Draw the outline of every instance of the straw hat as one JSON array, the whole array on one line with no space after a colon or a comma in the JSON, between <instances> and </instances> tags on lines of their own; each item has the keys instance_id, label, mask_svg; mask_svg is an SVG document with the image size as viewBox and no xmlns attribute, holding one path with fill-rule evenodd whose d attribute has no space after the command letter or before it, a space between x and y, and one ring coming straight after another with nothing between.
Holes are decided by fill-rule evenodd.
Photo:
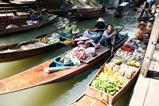
<instances>
[{"instance_id":1,"label":"straw hat","mask_svg":"<svg viewBox=\"0 0 159 106\"><path fill-rule=\"evenodd\" d=\"M146 23L143 21L142 20L139 24L139 26L142 25L146 26Z\"/></svg>"},{"instance_id":2,"label":"straw hat","mask_svg":"<svg viewBox=\"0 0 159 106\"><path fill-rule=\"evenodd\" d=\"M81 31L78 29L76 29L72 31L72 34L77 34Z\"/></svg>"},{"instance_id":3,"label":"straw hat","mask_svg":"<svg viewBox=\"0 0 159 106\"><path fill-rule=\"evenodd\" d=\"M48 10L44 8L43 10L42 8L42 12L46 12Z\"/></svg>"},{"instance_id":4,"label":"straw hat","mask_svg":"<svg viewBox=\"0 0 159 106\"><path fill-rule=\"evenodd\" d=\"M105 20L101 17L99 17L97 21L98 22L104 22Z\"/></svg>"},{"instance_id":5,"label":"straw hat","mask_svg":"<svg viewBox=\"0 0 159 106\"><path fill-rule=\"evenodd\" d=\"M80 44L84 44L84 41L80 41L76 43L79 45Z\"/></svg>"}]
</instances>

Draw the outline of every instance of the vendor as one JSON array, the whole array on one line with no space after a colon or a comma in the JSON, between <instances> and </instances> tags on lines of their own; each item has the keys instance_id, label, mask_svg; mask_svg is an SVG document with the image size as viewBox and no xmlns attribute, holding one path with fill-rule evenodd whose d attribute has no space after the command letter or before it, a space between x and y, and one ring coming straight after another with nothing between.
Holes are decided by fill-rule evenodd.
<instances>
[{"instance_id":1,"label":"vendor","mask_svg":"<svg viewBox=\"0 0 159 106\"><path fill-rule=\"evenodd\" d=\"M105 20L101 17L99 17L95 26L95 27L94 31L99 32L104 32L105 29L107 29L107 25L105 24Z\"/></svg>"},{"instance_id":2,"label":"vendor","mask_svg":"<svg viewBox=\"0 0 159 106\"><path fill-rule=\"evenodd\" d=\"M112 24L108 24L108 26L107 30L104 31L102 35L101 40L100 38L97 44L98 45L100 45L105 47L109 47L113 44L114 46L118 37L117 35L117 31L114 31L113 26Z\"/></svg>"},{"instance_id":3,"label":"vendor","mask_svg":"<svg viewBox=\"0 0 159 106\"><path fill-rule=\"evenodd\" d=\"M75 28L72 32L72 39L75 39L81 36L79 34L80 32L81 31L77 28Z\"/></svg>"},{"instance_id":4,"label":"vendor","mask_svg":"<svg viewBox=\"0 0 159 106\"><path fill-rule=\"evenodd\" d=\"M42 22L46 21L46 19L47 21L50 15L48 12L48 10L44 8L43 10L42 8L42 11L39 17Z\"/></svg>"},{"instance_id":5,"label":"vendor","mask_svg":"<svg viewBox=\"0 0 159 106\"><path fill-rule=\"evenodd\" d=\"M135 39L142 41L143 39L143 37L145 33L149 33L150 32L147 27L146 24L146 22L145 24L142 20L142 23L141 21L138 27L138 29L135 35Z\"/></svg>"},{"instance_id":6,"label":"vendor","mask_svg":"<svg viewBox=\"0 0 159 106\"><path fill-rule=\"evenodd\" d=\"M72 22L72 23L67 19L63 21L65 21L64 25L65 23L64 29L65 37L69 38L72 37L72 32L75 31L76 27L77 29L76 22Z\"/></svg>"}]
</instances>

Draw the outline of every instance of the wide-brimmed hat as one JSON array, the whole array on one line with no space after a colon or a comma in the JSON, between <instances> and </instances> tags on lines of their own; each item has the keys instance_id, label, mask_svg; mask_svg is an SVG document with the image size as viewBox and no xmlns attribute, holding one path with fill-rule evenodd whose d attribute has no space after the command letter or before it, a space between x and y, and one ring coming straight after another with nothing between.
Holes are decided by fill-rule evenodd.
<instances>
[{"instance_id":1,"label":"wide-brimmed hat","mask_svg":"<svg viewBox=\"0 0 159 106\"><path fill-rule=\"evenodd\" d=\"M72 31L72 34L78 34L80 31L78 28L77 29Z\"/></svg>"},{"instance_id":2,"label":"wide-brimmed hat","mask_svg":"<svg viewBox=\"0 0 159 106\"><path fill-rule=\"evenodd\" d=\"M42 8L42 12L46 12L48 10L44 8L43 10Z\"/></svg>"},{"instance_id":3,"label":"wide-brimmed hat","mask_svg":"<svg viewBox=\"0 0 159 106\"><path fill-rule=\"evenodd\" d=\"M142 20L139 24L139 26L142 25L146 26L146 23L143 21Z\"/></svg>"},{"instance_id":4,"label":"wide-brimmed hat","mask_svg":"<svg viewBox=\"0 0 159 106\"><path fill-rule=\"evenodd\" d=\"M105 20L101 17L99 18L98 18L97 22L104 22Z\"/></svg>"},{"instance_id":5,"label":"wide-brimmed hat","mask_svg":"<svg viewBox=\"0 0 159 106\"><path fill-rule=\"evenodd\" d=\"M79 45L80 44L84 44L84 41L80 41L76 43Z\"/></svg>"}]
</instances>

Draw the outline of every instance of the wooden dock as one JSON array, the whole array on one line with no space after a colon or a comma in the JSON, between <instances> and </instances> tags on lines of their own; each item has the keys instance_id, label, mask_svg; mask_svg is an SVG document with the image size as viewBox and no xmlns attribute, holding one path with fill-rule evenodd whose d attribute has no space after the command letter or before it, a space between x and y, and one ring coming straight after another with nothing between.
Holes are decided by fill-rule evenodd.
<instances>
[{"instance_id":1,"label":"wooden dock","mask_svg":"<svg viewBox=\"0 0 159 106\"><path fill-rule=\"evenodd\" d=\"M158 27L159 23L159 16L157 16L154 23L151 35L147 49L145 56L144 61L142 65L142 70L141 68L142 73L139 77L136 84L134 89L132 93L132 97L130 99L129 106L159 106L159 100L158 102L159 94L158 92L159 88L159 43L157 42L159 37L159 31Z\"/></svg>"}]
</instances>

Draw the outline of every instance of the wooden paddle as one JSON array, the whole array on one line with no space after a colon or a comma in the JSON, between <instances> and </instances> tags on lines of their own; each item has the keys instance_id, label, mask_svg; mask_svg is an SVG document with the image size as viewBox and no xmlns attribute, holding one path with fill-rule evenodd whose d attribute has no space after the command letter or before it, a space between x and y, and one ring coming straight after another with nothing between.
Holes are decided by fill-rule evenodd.
<instances>
[{"instance_id":1,"label":"wooden paddle","mask_svg":"<svg viewBox=\"0 0 159 106\"><path fill-rule=\"evenodd\" d=\"M57 15L53 15L49 17L44 20L35 30L37 30L44 24L48 21L49 22L57 17Z\"/></svg>"}]
</instances>

